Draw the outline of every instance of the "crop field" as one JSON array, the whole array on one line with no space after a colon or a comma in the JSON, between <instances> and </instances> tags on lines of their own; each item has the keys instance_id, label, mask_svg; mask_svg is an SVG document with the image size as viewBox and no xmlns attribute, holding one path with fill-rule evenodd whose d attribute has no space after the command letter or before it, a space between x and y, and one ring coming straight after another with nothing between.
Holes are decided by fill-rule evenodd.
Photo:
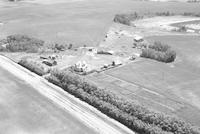
<instances>
[{"instance_id":1,"label":"crop field","mask_svg":"<svg viewBox=\"0 0 200 134\"><path fill-rule=\"evenodd\" d=\"M123 13L136 11L141 12L154 12L162 10L162 11L183 12L185 11L190 12L194 12L199 10L199 5L197 4L181 3L177 4L173 2L168 2L164 3L160 2L145 2L129 0L92 0L72 1L72 0L60 3L45 4L20 2L16 4L9 3L5 3L1 0L0 9L0 22L4 23L0 27L0 38L4 37L11 34L25 34L40 38L44 40L53 42L72 43L81 46L85 45L92 46L98 45L111 25L115 14L119 13Z\"/></svg>"}]
</instances>

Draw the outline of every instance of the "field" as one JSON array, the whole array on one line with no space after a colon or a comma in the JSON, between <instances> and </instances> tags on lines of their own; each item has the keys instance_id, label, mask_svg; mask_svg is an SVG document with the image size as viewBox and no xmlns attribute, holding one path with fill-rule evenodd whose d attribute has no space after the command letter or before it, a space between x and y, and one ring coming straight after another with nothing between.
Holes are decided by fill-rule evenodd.
<instances>
[{"instance_id":1,"label":"field","mask_svg":"<svg viewBox=\"0 0 200 134\"><path fill-rule=\"evenodd\" d=\"M73 43L79 46L87 45L88 46L96 46L103 39L105 34L111 25L115 14L119 13L123 13L136 11L141 12L154 12L162 10L163 11L182 12L186 11L189 12L193 12L198 11L200 5L189 3L179 3L178 5L174 2L145 2L129 0L93 0L71 1L71 0L64 3L45 4L31 3L22 2L18 3L6 3L0 4L0 22L4 23L0 28L0 38L3 38L8 35L15 34L25 34L40 38L46 41L55 42L69 43Z\"/></svg>"},{"instance_id":2,"label":"field","mask_svg":"<svg viewBox=\"0 0 200 134\"><path fill-rule=\"evenodd\" d=\"M177 23L172 24L172 26L179 27L180 27L184 26L190 29L195 30L195 31L200 33L200 21L198 20L194 21L196 20L192 21L185 22Z\"/></svg>"},{"instance_id":3,"label":"field","mask_svg":"<svg viewBox=\"0 0 200 134\"><path fill-rule=\"evenodd\" d=\"M199 110L200 112L200 94L199 89L200 85L199 56L200 58L199 51L199 36L155 36L153 37L148 37L147 40L151 42L158 40L167 43L173 47L177 52L177 60L173 63L168 64L162 63L156 61L144 59L139 59L132 63L112 70L106 71L105 73L88 76L89 79L98 85L113 91L118 94L139 102L157 111L161 111L170 114L174 114L196 125L200 126L200 119L196 117L200 117ZM190 40L190 42L187 41Z\"/></svg>"},{"instance_id":4,"label":"field","mask_svg":"<svg viewBox=\"0 0 200 134\"><path fill-rule=\"evenodd\" d=\"M181 69L189 70L192 72L199 73L199 69L200 65L199 60L200 62L200 53L199 46L200 48L199 36L181 35L179 36L153 36L147 37L147 40L151 42L155 41L156 40L163 42L164 42L167 44L168 44L177 51L178 55L176 62L174 64Z\"/></svg>"},{"instance_id":5,"label":"field","mask_svg":"<svg viewBox=\"0 0 200 134\"><path fill-rule=\"evenodd\" d=\"M195 118L200 116L199 112L200 104L200 100L199 98L200 94L198 90L199 84L200 82L199 75L195 75L188 71L182 70L178 68L172 68L168 66L162 65L162 63L156 63L152 61L141 60L141 61L136 62L118 69L114 69L103 74L98 74L87 77L92 81L101 87L111 90L120 95L125 96L130 99L137 101L142 104L147 106L152 109L170 114L175 114L184 119L196 125L200 124L199 118Z\"/></svg>"},{"instance_id":6,"label":"field","mask_svg":"<svg viewBox=\"0 0 200 134\"><path fill-rule=\"evenodd\" d=\"M70 114L70 112L65 111L54 103L42 95L36 90L24 81L16 77L2 68L0 66L0 75L5 77L0 78L1 85L0 100L0 133L5 134L14 134L12 133L19 134L32 133L43 134L47 133L50 134L56 133L63 134L81 134L79 133L88 134L94 134L95 132L91 128L86 126L79 120Z\"/></svg>"},{"instance_id":7,"label":"field","mask_svg":"<svg viewBox=\"0 0 200 134\"><path fill-rule=\"evenodd\" d=\"M184 16L180 16L176 15L174 16L162 16L149 18L135 21L136 22L133 22L136 27L145 28L145 30L149 30L147 31L154 29L164 30L171 31L175 28L171 26L176 26L175 24L185 23L192 22L192 21L196 22L200 21L200 18L198 17Z\"/></svg>"},{"instance_id":8,"label":"field","mask_svg":"<svg viewBox=\"0 0 200 134\"><path fill-rule=\"evenodd\" d=\"M135 11L140 13L157 12L163 12L167 11L175 13L192 12L196 12L200 10L200 5L195 3L159 2L145 1L123 0L65 0L56 1L46 0L27 1L16 3L11 3L0 1L0 40L9 35L18 34L24 34L38 38L43 40L50 44L56 42L60 44L66 44L73 43L73 49L56 53L52 52L48 53L4 53L13 60L17 61L24 56L42 62L41 56L47 56L56 55L58 64L56 67L60 69L64 69L80 61L85 61L95 69L111 62L116 59L124 60L133 55L139 55L141 50L133 48L133 34L144 36L145 41L151 42L158 41L169 44L177 53L177 57L175 62L167 64L148 59L138 58L134 61L113 69L100 73L96 73L86 76L87 79L101 87L111 90L117 94L140 103L154 110L170 114L176 115L193 124L200 126L200 111L200 93L199 89L200 85L200 48L199 35L188 33L181 33L164 30L163 27L172 23L177 23L186 20L190 21L200 19L198 18L181 16L159 17L149 18L135 22L137 27L129 27L124 25L113 23L113 19L116 14L125 13L131 13ZM110 56L104 55L92 55L86 50L74 49L74 46L80 47L87 46L96 46L96 48L106 48L115 51L115 55ZM119 35L118 31L124 31L123 35ZM109 36L105 39L105 35Z\"/></svg>"}]
</instances>

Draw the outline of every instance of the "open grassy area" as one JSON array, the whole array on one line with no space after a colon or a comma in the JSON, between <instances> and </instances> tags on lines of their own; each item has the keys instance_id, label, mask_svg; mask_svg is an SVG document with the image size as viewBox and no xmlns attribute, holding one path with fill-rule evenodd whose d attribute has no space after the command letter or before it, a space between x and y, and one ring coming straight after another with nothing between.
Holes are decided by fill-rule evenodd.
<instances>
[{"instance_id":1,"label":"open grassy area","mask_svg":"<svg viewBox=\"0 0 200 134\"><path fill-rule=\"evenodd\" d=\"M141 60L119 68L108 71L104 74L97 74L89 77L89 79L97 84L101 87L105 87L110 90L120 95L139 102L155 110L171 114L175 114L192 123L198 125L200 125L199 115L200 103L199 98L200 94L198 90L199 84L200 82L199 75L194 74L187 70L183 70L175 67L171 67L165 64L150 60Z\"/></svg>"},{"instance_id":2,"label":"open grassy area","mask_svg":"<svg viewBox=\"0 0 200 134\"><path fill-rule=\"evenodd\" d=\"M198 11L200 6L197 4L181 3L169 2L165 3L161 2L149 2L129 0L86 0L82 1L78 1L62 3L43 5L45 4L24 3L24 2L16 4L17 3L7 3L0 7L0 21L4 23L0 28L1 32L0 37L4 37L8 35L17 34L26 34L47 41L52 41L72 43L82 46L85 44L88 45L97 45L103 38L105 34L109 28L115 15L119 13L125 13L135 11L139 12L160 11L184 12L184 11L193 12Z\"/></svg>"},{"instance_id":3,"label":"open grassy area","mask_svg":"<svg viewBox=\"0 0 200 134\"><path fill-rule=\"evenodd\" d=\"M178 36L172 36L168 35L170 36L151 36L146 39L151 42L152 42L156 40L167 43L168 44L172 47L174 48L177 53L177 59L175 63L176 66L192 72L199 73L200 61L200 47L199 36L186 36L182 35Z\"/></svg>"}]
</instances>

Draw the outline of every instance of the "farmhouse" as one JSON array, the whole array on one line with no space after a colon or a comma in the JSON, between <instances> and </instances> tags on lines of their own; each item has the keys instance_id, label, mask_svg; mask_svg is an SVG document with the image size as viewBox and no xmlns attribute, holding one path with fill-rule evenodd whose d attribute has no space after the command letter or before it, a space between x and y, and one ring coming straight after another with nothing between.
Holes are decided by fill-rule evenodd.
<instances>
[{"instance_id":1,"label":"farmhouse","mask_svg":"<svg viewBox=\"0 0 200 134\"><path fill-rule=\"evenodd\" d=\"M88 64L84 61L80 61L76 63L74 67L75 67L74 70L78 72L89 72L91 70Z\"/></svg>"}]
</instances>

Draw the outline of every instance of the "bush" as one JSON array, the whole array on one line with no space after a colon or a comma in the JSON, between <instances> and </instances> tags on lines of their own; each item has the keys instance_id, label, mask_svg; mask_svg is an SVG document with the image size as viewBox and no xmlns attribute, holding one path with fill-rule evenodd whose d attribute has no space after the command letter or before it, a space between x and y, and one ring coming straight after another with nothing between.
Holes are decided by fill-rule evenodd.
<instances>
[{"instance_id":1,"label":"bush","mask_svg":"<svg viewBox=\"0 0 200 134\"><path fill-rule=\"evenodd\" d=\"M68 49L72 49L73 46L74 45L70 43L68 47Z\"/></svg>"},{"instance_id":2,"label":"bush","mask_svg":"<svg viewBox=\"0 0 200 134\"><path fill-rule=\"evenodd\" d=\"M143 57L157 60L158 61L164 62L166 63L173 62L175 60L176 56L176 52L173 50L170 49L172 48L168 45L163 44L160 42L154 42L154 44L153 45L149 45L149 48L143 49L141 55L139 56Z\"/></svg>"},{"instance_id":3,"label":"bush","mask_svg":"<svg viewBox=\"0 0 200 134\"><path fill-rule=\"evenodd\" d=\"M186 26L182 26L176 31L181 32L186 32L187 30Z\"/></svg>"},{"instance_id":4,"label":"bush","mask_svg":"<svg viewBox=\"0 0 200 134\"><path fill-rule=\"evenodd\" d=\"M168 11L164 12L156 12L155 14L158 16L174 16L175 14Z\"/></svg>"},{"instance_id":5,"label":"bush","mask_svg":"<svg viewBox=\"0 0 200 134\"><path fill-rule=\"evenodd\" d=\"M39 50L42 45L43 47L44 41L34 38L26 36L27 35L10 35L12 36L8 36L6 40L7 40L7 44L9 45L6 45L6 47L9 51L14 52L38 52L38 50Z\"/></svg>"},{"instance_id":6,"label":"bush","mask_svg":"<svg viewBox=\"0 0 200 134\"><path fill-rule=\"evenodd\" d=\"M170 49L172 48L170 46L166 44L162 44L161 42L157 41L155 41L153 45L149 45L149 48L153 49L157 51L165 52Z\"/></svg>"},{"instance_id":7,"label":"bush","mask_svg":"<svg viewBox=\"0 0 200 134\"><path fill-rule=\"evenodd\" d=\"M23 59L21 60L20 60L18 64L19 64L24 67L37 74L41 76L46 74L49 73L49 69L48 69L41 64L31 60Z\"/></svg>"},{"instance_id":8,"label":"bush","mask_svg":"<svg viewBox=\"0 0 200 134\"><path fill-rule=\"evenodd\" d=\"M1 45L0 46L0 52L7 52L8 50L4 47Z\"/></svg>"},{"instance_id":9,"label":"bush","mask_svg":"<svg viewBox=\"0 0 200 134\"><path fill-rule=\"evenodd\" d=\"M139 16L137 12L136 12L132 14L119 14L115 15L114 19L114 23L115 22L123 24L128 25L130 26L132 21L143 18L143 16Z\"/></svg>"},{"instance_id":10,"label":"bush","mask_svg":"<svg viewBox=\"0 0 200 134\"><path fill-rule=\"evenodd\" d=\"M189 12L185 12L181 15L185 16L189 16L200 17L200 11L199 13Z\"/></svg>"},{"instance_id":11,"label":"bush","mask_svg":"<svg viewBox=\"0 0 200 134\"><path fill-rule=\"evenodd\" d=\"M55 46L55 50L56 49L60 51L64 51L66 48L66 46L65 45L57 44L56 42Z\"/></svg>"},{"instance_id":12,"label":"bush","mask_svg":"<svg viewBox=\"0 0 200 134\"><path fill-rule=\"evenodd\" d=\"M94 85L93 85L76 75L71 72L65 72L56 70L51 72L51 75L47 77L49 81L61 87L66 91L83 100L95 107L102 112L113 118L117 120L131 129L139 133L144 134L173 134L171 133L180 134L200 134L200 130L197 128L192 126L177 118L170 116L168 116L162 113L157 113L150 110L145 107L135 103L125 98L120 98L115 94L109 91L104 89L100 89Z\"/></svg>"}]
</instances>

